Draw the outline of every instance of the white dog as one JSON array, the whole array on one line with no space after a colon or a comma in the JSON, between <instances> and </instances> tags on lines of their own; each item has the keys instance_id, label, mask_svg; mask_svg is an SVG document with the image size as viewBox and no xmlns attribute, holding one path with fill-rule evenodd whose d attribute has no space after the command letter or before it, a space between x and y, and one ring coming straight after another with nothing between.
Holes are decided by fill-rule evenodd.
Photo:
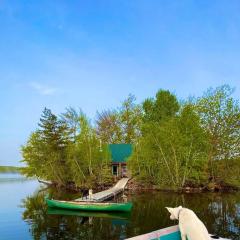
<instances>
[{"instance_id":1,"label":"white dog","mask_svg":"<svg viewBox=\"0 0 240 240\"><path fill-rule=\"evenodd\" d=\"M186 239L193 240L210 240L212 239L209 235L208 231L205 226L192 210L186 208L182 208L182 206L180 206L176 208L171 208L167 207L167 209L170 213L170 219L173 220L179 220L179 227L181 234L181 236L182 240L188 240Z\"/></svg>"}]
</instances>

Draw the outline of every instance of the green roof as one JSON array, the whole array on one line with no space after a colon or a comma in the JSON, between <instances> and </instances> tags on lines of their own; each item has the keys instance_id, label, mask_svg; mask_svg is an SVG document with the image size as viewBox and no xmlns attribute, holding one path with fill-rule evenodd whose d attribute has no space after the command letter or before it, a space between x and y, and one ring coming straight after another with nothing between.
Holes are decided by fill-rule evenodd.
<instances>
[{"instance_id":1,"label":"green roof","mask_svg":"<svg viewBox=\"0 0 240 240\"><path fill-rule=\"evenodd\" d=\"M133 150L132 144L109 144L109 148L111 155L113 164L114 163L121 163L126 162L127 158L132 154L132 148Z\"/></svg>"}]
</instances>

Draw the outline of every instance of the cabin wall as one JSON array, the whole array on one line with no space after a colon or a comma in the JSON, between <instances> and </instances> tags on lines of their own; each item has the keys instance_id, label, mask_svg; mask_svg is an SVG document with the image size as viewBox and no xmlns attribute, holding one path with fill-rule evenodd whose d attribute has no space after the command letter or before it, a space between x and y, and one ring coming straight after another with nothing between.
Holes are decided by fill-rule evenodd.
<instances>
[{"instance_id":1,"label":"cabin wall","mask_svg":"<svg viewBox=\"0 0 240 240\"><path fill-rule=\"evenodd\" d=\"M111 154L112 164L112 174L117 177L126 177L127 175L127 160L132 153L133 149L133 145L131 144L109 144L109 150Z\"/></svg>"},{"instance_id":2,"label":"cabin wall","mask_svg":"<svg viewBox=\"0 0 240 240\"><path fill-rule=\"evenodd\" d=\"M113 163L112 166L112 173L114 176L121 177L126 177L127 175L127 167L126 163Z\"/></svg>"}]
</instances>

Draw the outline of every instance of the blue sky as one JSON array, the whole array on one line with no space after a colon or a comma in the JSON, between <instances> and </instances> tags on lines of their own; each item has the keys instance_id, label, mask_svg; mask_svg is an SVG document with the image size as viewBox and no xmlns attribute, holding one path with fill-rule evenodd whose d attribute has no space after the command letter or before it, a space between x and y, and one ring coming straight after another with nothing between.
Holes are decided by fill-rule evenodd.
<instances>
[{"instance_id":1,"label":"blue sky","mask_svg":"<svg viewBox=\"0 0 240 240\"><path fill-rule=\"evenodd\" d=\"M17 165L21 157L19 151L20 145L25 143L29 135L36 127L42 111L45 106L52 109L56 114L62 113L67 106L80 107L89 117L94 118L97 110L107 109L119 106L129 93L135 94L139 103L147 97L153 96L159 88L168 89L176 93L179 98L185 98L191 95L199 96L209 87L214 87L227 83L236 88L235 97L239 98L240 88L240 1L230 0L197 0L193 1L189 0L113 0L109 1L99 0L76 1L46 0L39 1L31 0L0 0L0 105L1 109L0 122L0 165Z\"/></svg>"}]
</instances>

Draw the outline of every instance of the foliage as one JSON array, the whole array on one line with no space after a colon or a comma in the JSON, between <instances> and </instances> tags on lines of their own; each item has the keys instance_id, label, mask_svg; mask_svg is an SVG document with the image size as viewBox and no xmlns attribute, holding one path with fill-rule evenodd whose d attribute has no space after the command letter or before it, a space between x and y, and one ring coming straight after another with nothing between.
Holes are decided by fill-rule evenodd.
<instances>
[{"instance_id":1,"label":"foliage","mask_svg":"<svg viewBox=\"0 0 240 240\"><path fill-rule=\"evenodd\" d=\"M134 103L136 99L134 95L129 95L127 99L122 103L122 106L120 110L120 117L123 135L123 143L132 143L136 142L136 141L141 134L140 127L141 129L142 117L142 111L141 106L138 105Z\"/></svg>"},{"instance_id":2,"label":"foliage","mask_svg":"<svg viewBox=\"0 0 240 240\"><path fill-rule=\"evenodd\" d=\"M163 188L182 188L188 180L198 184L203 181L206 181L206 158L208 146L205 133L200 125L200 121L197 115L194 111L192 105L186 105L182 107L179 115L169 118L165 121L162 121L161 124L155 123L145 124L145 133L138 143L132 156L129 161L130 168L134 174L139 174L138 177L142 181L157 185Z\"/></svg>"},{"instance_id":3,"label":"foliage","mask_svg":"<svg viewBox=\"0 0 240 240\"><path fill-rule=\"evenodd\" d=\"M97 134L102 141L107 144L114 143L135 143L140 135L141 133L142 111L141 105L134 104L136 99L133 95L129 95L127 99L123 101L122 105L119 109L110 111L104 111L100 113L97 113L96 128Z\"/></svg>"},{"instance_id":4,"label":"foliage","mask_svg":"<svg viewBox=\"0 0 240 240\"><path fill-rule=\"evenodd\" d=\"M163 90L159 90L156 95L155 100L154 98L150 98L146 99L143 103L144 117L144 122L159 122L165 118L168 117L172 117L176 115L180 108L180 106L176 97L174 94L170 93L170 91Z\"/></svg>"},{"instance_id":5,"label":"foliage","mask_svg":"<svg viewBox=\"0 0 240 240\"><path fill-rule=\"evenodd\" d=\"M103 142L104 143L121 143L122 139L122 135L121 126L119 118L119 115L117 111L112 111L108 110L107 112L106 110L100 113L98 111L97 116L97 118L96 122L97 128L96 127L97 134L99 137Z\"/></svg>"},{"instance_id":6,"label":"foliage","mask_svg":"<svg viewBox=\"0 0 240 240\"><path fill-rule=\"evenodd\" d=\"M66 134L66 125L58 119L56 115L52 114L51 110L45 108L41 117L39 125L40 128L33 133L31 135L26 145L22 147L23 162L27 164L27 168L22 169L22 173L30 177L36 176L47 180L51 180L60 184L64 185L69 179L66 163L66 149L68 142Z\"/></svg>"},{"instance_id":7,"label":"foliage","mask_svg":"<svg viewBox=\"0 0 240 240\"><path fill-rule=\"evenodd\" d=\"M66 124L67 128L67 133L68 137L71 141L75 142L78 134L79 134L81 129L80 124L80 117L85 114L83 114L82 110L76 111L74 108L71 107L67 108L66 107L66 112L62 113L60 117L62 122Z\"/></svg>"},{"instance_id":8,"label":"foliage","mask_svg":"<svg viewBox=\"0 0 240 240\"><path fill-rule=\"evenodd\" d=\"M227 85L214 89L210 89L201 97L197 99L180 103L176 96L167 90L160 90L156 93L155 98L148 98L141 104L137 104L134 95L129 95L119 108L112 110L105 110L97 114L96 125L92 126L89 119L80 111L70 107L59 117L53 114L50 109L45 109L40 119L39 128L31 134L27 142L22 148L23 161L26 165L21 172L30 177L35 176L58 183L62 185L73 184L83 187L89 187L108 184L112 181L110 165L111 158L108 149L108 143L134 143L134 151L128 162L128 167L132 175L145 184L153 184L163 188L171 188L178 189L188 185L199 185L221 183L239 186L240 182L237 177L240 171L240 103L232 98L233 89Z\"/></svg>"},{"instance_id":9,"label":"foliage","mask_svg":"<svg viewBox=\"0 0 240 240\"><path fill-rule=\"evenodd\" d=\"M32 133L26 145L22 147L23 162L28 166L22 169L22 173L29 177L33 176L52 181L61 185L67 185L71 183L77 184L81 187L88 187L104 183L102 182L108 183L110 180L110 174L109 155L105 146L101 147L95 131L90 124L86 117L82 112L78 113L70 107L62 116L62 121L48 109L44 109L43 115L40 120L39 129Z\"/></svg>"},{"instance_id":10,"label":"foliage","mask_svg":"<svg viewBox=\"0 0 240 240\"><path fill-rule=\"evenodd\" d=\"M137 178L145 183L155 184L164 188L168 187L173 188L180 188L187 184L204 184L208 182L220 182L231 185L238 186L240 182L237 177L240 171L239 157L240 153L240 111L239 102L230 97L233 91L229 86L225 85L214 89L209 89L203 96L195 101L187 102L181 105L177 101L176 96L167 91L162 90L158 91L155 99L148 99L143 102L144 118L144 123L142 127L142 135L129 162L130 169L134 175L138 174Z\"/></svg>"},{"instance_id":11,"label":"foliage","mask_svg":"<svg viewBox=\"0 0 240 240\"><path fill-rule=\"evenodd\" d=\"M19 167L11 166L0 166L0 173L15 173L19 172L20 168Z\"/></svg>"},{"instance_id":12,"label":"foliage","mask_svg":"<svg viewBox=\"0 0 240 240\"><path fill-rule=\"evenodd\" d=\"M79 123L81 131L77 136L76 142L69 145L68 152L68 165L72 174L72 180L79 186L89 185L91 186L95 183L102 184L107 183L111 180L110 169L109 167L110 163L110 155L108 149L106 145L101 146L95 130L91 126L85 115L81 114L79 118Z\"/></svg>"},{"instance_id":13,"label":"foliage","mask_svg":"<svg viewBox=\"0 0 240 240\"><path fill-rule=\"evenodd\" d=\"M233 162L240 157L240 109L239 102L233 99L231 96L234 90L227 85L224 85L215 89L209 89L202 97L197 100L196 104L196 108L200 117L203 126L209 134L209 139L211 147L210 149L208 158L211 178L215 179L223 176L218 175L223 171L219 168L229 169Z\"/></svg>"}]
</instances>

